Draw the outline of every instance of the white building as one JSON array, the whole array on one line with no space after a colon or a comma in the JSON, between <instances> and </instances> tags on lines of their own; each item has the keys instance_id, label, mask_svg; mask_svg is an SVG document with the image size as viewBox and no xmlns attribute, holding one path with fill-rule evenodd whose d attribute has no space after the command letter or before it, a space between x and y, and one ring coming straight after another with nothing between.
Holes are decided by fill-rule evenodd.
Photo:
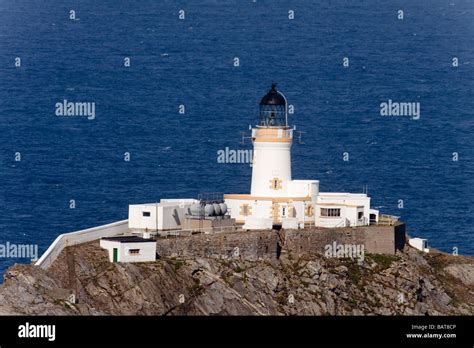
<instances>
[{"instance_id":1,"label":"white building","mask_svg":"<svg viewBox=\"0 0 474 348\"><path fill-rule=\"evenodd\" d=\"M252 129L252 139L254 150L251 189L250 194L226 194L224 197L232 218L243 225L243 229L270 229L276 225L286 228L302 228L306 225L314 225L322 227L335 227L362 226L378 221L378 211L370 208L370 198L365 194L335 193L319 193L319 180L293 180L291 169L291 149L293 138L293 130L288 124L287 101L283 94L276 90L275 83L271 89L262 99L260 103L260 120L259 125Z\"/></svg>"},{"instance_id":2,"label":"white building","mask_svg":"<svg viewBox=\"0 0 474 348\"><path fill-rule=\"evenodd\" d=\"M151 203L145 204L129 205L129 229L133 232L142 232L147 231L151 232L156 231L165 231L181 229L186 215L191 205L199 201L193 199L161 199L159 203Z\"/></svg>"},{"instance_id":3,"label":"white building","mask_svg":"<svg viewBox=\"0 0 474 348\"><path fill-rule=\"evenodd\" d=\"M135 236L117 236L115 237L105 237L100 240L100 244L101 248L108 250L110 262L148 262L156 260L156 240L145 239Z\"/></svg>"},{"instance_id":4,"label":"white building","mask_svg":"<svg viewBox=\"0 0 474 348\"><path fill-rule=\"evenodd\" d=\"M429 249L427 246L427 240L425 239L419 238L415 237L417 238L411 238L408 240L408 244L413 247L419 250L424 252L429 253Z\"/></svg>"}]
</instances>

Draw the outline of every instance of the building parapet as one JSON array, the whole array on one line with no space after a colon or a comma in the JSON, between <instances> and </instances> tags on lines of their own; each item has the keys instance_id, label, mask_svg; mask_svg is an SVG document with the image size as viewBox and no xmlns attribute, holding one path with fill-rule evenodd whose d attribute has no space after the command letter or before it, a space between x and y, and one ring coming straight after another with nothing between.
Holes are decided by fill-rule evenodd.
<instances>
[{"instance_id":1,"label":"building parapet","mask_svg":"<svg viewBox=\"0 0 474 348\"><path fill-rule=\"evenodd\" d=\"M70 246L84 243L99 239L103 237L110 237L128 232L128 220L122 220L116 222L78 231L59 235L35 264L37 266L43 269L47 269L56 259L64 248Z\"/></svg>"}]
</instances>

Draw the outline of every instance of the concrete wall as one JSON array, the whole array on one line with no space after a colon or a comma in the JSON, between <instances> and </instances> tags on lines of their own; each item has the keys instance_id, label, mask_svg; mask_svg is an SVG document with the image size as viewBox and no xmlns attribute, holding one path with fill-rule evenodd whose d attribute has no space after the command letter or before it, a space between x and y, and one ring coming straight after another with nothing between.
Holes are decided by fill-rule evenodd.
<instances>
[{"instance_id":1,"label":"concrete wall","mask_svg":"<svg viewBox=\"0 0 474 348\"><path fill-rule=\"evenodd\" d=\"M188 211L191 205L192 204L186 203L187 204L175 205L163 205L158 208L159 215L158 216L158 229L161 230L177 229L181 228L182 224L184 223L185 215Z\"/></svg>"},{"instance_id":2,"label":"concrete wall","mask_svg":"<svg viewBox=\"0 0 474 348\"><path fill-rule=\"evenodd\" d=\"M109 237L114 236L128 232L128 220L123 220L109 224L78 231L59 235L46 251L34 265L38 266L46 270L51 265L65 247L84 243L104 237Z\"/></svg>"},{"instance_id":3,"label":"concrete wall","mask_svg":"<svg viewBox=\"0 0 474 348\"><path fill-rule=\"evenodd\" d=\"M157 204L153 203L154 204L147 204L129 205L129 228L135 230L135 229L139 230L143 229L156 230L157 228L159 213L158 214ZM151 216L143 216L143 212L148 212Z\"/></svg>"},{"instance_id":4,"label":"concrete wall","mask_svg":"<svg viewBox=\"0 0 474 348\"><path fill-rule=\"evenodd\" d=\"M288 197L312 197L316 198L319 192L319 180L293 180L288 183Z\"/></svg>"},{"instance_id":5,"label":"concrete wall","mask_svg":"<svg viewBox=\"0 0 474 348\"><path fill-rule=\"evenodd\" d=\"M314 253L324 253L325 246L335 241L339 244L363 244L366 253L394 254L397 249L403 249L405 237L405 224L397 226L370 226L349 228L325 229L282 230L279 234L272 230L227 233L208 235L196 235L188 237L179 237L157 240L157 251L159 255L166 256L232 258L237 249L239 257L250 260L256 260L262 258L275 258L277 253L277 245L281 237L283 244L283 250L300 255Z\"/></svg>"}]
</instances>

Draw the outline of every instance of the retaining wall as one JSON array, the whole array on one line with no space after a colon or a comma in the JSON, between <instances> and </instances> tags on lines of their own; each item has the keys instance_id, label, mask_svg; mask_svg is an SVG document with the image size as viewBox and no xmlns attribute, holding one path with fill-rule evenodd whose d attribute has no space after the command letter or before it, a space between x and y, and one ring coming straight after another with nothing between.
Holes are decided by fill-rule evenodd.
<instances>
[{"instance_id":1,"label":"retaining wall","mask_svg":"<svg viewBox=\"0 0 474 348\"><path fill-rule=\"evenodd\" d=\"M123 220L108 224L91 228L69 233L59 235L35 264L37 266L46 269L51 265L65 247L84 243L104 237L108 237L117 235L128 232L128 220Z\"/></svg>"},{"instance_id":2,"label":"retaining wall","mask_svg":"<svg viewBox=\"0 0 474 348\"><path fill-rule=\"evenodd\" d=\"M405 224L394 226L373 226L346 228L318 229L290 230L282 230L278 232L269 230L210 234L200 234L187 237L171 237L157 240L157 253L162 256L199 257L222 258L237 257L248 260L275 258L280 244L283 252L290 252L298 255L316 253L324 253L326 245L336 242L340 244L363 244L366 253L389 254L395 254L396 250L402 250L405 243Z\"/></svg>"}]
</instances>

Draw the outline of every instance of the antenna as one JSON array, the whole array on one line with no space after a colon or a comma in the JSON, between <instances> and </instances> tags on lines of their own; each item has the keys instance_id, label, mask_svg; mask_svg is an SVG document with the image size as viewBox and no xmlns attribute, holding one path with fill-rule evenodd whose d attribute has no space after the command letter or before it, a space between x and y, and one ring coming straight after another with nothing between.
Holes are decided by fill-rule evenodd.
<instances>
[{"instance_id":1,"label":"antenna","mask_svg":"<svg viewBox=\"0 0 474 348\"><path fill-rule=\"evenodd\" d=\"M241 135L241 139L240 144L245 145L245 141L246 139L250 139L251 137L252 136L248 136L247 137L246 132L242 131L240 133Z\"/></svg>"},{"instance_id":2,"label":"antenna","mask_svg":"<svg viewBox=\"0 0 474 348\"><path fill-rule=\"evenodd\" d=\"M302 140L302 134L306 132L303 131L297 131L299 132L298 141L299 144L305 144Z\"/></svg>"}]
</instances>

